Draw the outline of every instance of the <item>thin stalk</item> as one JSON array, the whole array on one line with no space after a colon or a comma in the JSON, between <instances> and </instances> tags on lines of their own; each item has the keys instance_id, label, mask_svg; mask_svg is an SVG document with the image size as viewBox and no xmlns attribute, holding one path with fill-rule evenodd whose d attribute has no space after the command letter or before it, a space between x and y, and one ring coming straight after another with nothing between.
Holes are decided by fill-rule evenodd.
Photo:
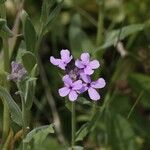
<instances>
[{"instance_id":1,"label":"thin stalk","mask_svg":"<svg viewBox=\"0 0 150 150\"><path fill-rule=\"evenodd\" d=\"M3 142L5 142L7 137L9 133L10 125L10 121L9 110L7 102L6 103L5 98L3 102L4 107L3 112L3 127L2 136ZM5 33L2 38L3 43L4 59L4 70L7 72L9 72L9 50L8 39L5 35ZM0 14L1 18L2 18L6 19L6 15L5 4L1 4L0 7ZM6 83L6 88L9 89L9 85L7 80Z\"/></svg>"},{"instance_id":2,"label":"thin stalk","mask_svg":"<svg viewBox=\"0 0 150 150\"><path fill-rule=\"evenodd\" d=\"M72 150L74 149L75 144L75 140L76 126L76 121L75 116L76 118L75 111L75 104L76 103L72 102L72 110L71 117L71 121L72 125L71 123L72 129L72 142L71 147L72 145Z\"/></svg>"},{"instance_id":3,"label":"thin stalk","mask_svg":"<svg viewBox=\"0 0 150 150\"><path fill-rule=\"evenodd\" d=\"M92 113L91 111L92 117L93 117L97 111L97 103L95 101L92 105Z\"/></svg>"},{"instance_id":4,"label":"thin stalk","mask_svg":"<svg viewBox=\"0 0 150 150\"><path fill-rule=\"evenodd\" d=\"M104 25L104 1L102 0L101 4L99 4L99 8L98 21L97 36L96 41L96 45L99 46L102 44L103 40Z\"/></svg>"},{"instance_id":5,"label":"thin stalk","mask_svg":"<svg viewBox=\"0 0 150 150\"><path fill-rule=\"evenodd\" d=\"M141 91L137 99L132 107L129 112L127 116L127 118L128 120L135 107L141 98L143 94L143 90L142 93Z\"/></svg>"},{"instance_id":6,"label":"thin stalk","mask_svg":"<svg viewBox=\"0 0 150 150\"><path fill-rule=\"evenodd\" d=\"M104 30L104 0L102 0L99 5L99 9L98 20L97 35L96 42L96 46L98 46L98 47L102 45L104 38L103 34ZM99 59L103 56L103 52L105 51L102 50L100 51L99 51L95 53L94 54L97 59ZM93 103L92 108L92 112L93 110L92 114L94 115L96 112L96 103ZM100 72L100 70L98 70L95 75L96 78L99 78Z\"/></svg>"},{"instance_id":7,"label":"thin stalk","mask_svg":"<svg viewBox=\"0 0 150 150\"><path fill-rule=\"evenodd\" d=\"M25 100L23 94L21 86L21 84L19 81L17 84L19 92L20 92L21 101L22 105L22 112L23 126L23 138L25 138L27 134L28 126L28 113L27 115L28 111L29 110L26 110L25 104ZM23 143L23 150L26 150L27 149L27 145L24 141Z\"/></svg>"},{"instance_id":8,"label":"thin stalk","mask_svg":"<svg viewBox=\"0 0 150 150\"><path fill-rule=\"evenodd\" d=\"M23 136L25 137L27 133L28 132L26 132L28 127L28 123L27 118L28 118L27 113L27 111L25 107L25 101L22 90L21 85L21 84L19 81L17 84L19 92L20 92L20 96L22 105L22 112L23 126Z\"/></svg>"}]
</instances>

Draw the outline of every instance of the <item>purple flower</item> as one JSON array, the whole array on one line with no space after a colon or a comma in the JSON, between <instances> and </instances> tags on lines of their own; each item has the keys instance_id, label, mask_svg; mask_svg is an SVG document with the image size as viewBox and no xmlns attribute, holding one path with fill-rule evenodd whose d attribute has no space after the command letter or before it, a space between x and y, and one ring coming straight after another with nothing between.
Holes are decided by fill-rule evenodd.
<instances>
[{"instance_id":1,"label":"purple flower","mask_svg":"<svg viewBox=\"0 0 150 150\"><path fill-rule=\"evenodd\" d=\"M90 76L83 74L81 74L81 77L84 82L85 82L84 87L84 91L88 90L89 97L93 100L96 101L100 99L100 95L99 94L95 89L100 89L104 87L105 87L106 83L104 79L103 78L99 78L97 81L93 81L92 83Z\"/></svg>"},{"instance_id":2,"label":"purple flower","mask_svg":"<svg viewBox=\"0 0 150 150\"><path fill-rule=\"evenodd\" d=\"M8 80L12 80L16 82L16 81L20 81L24 79L25 79L25 78L27 75L27 71L26 70L21 63L16 62L12 61L11 65L12 69L11 74L8 75Z\"/></svg>"},{"instance_id":3,"label":"purple flower","mask_svg":"<svg viewBox=\"0 0 150 150\"><path fill-rule=\"evenodd\" d=\"M98 61L96 60L94 60L90 61L90 57L89 53L82 53L81 56L81 60L77 59L75 62L76 67L77 67L82 70L82 72L88 75L94 74L93 73L95 68L96 70L100 65Z\"/></svg>"},{"instance_id":4,"label":"purple flower","mask_svg":"<svg viewBox=\"0 0 150 150\"><path fill-rule=\"evenodd\" d=\"M79 80L73 82L73 80L68 76L70 75L66 75L63 77L64 87L60 89L59 90L59 94L61 97L65 97L65 96L69 95L69 100L71 101L75 101L76 100L78 96L78 91L82 88L83 84L82 86L82 82L83 81Z\"/></svg>"},{"instance_id":5,"label":"purple flower","mask_svg":"<svg viewBox=\"0 0 150 150\"><path fill-rule=\"evenodd\" d=\"M78 95L84 93L82 92L88 91L89 96L92 100L96 101L100 99L100 96L96 89L100 89L104 87L105 87L106 84L104 79L103 78L99 78L99 79L95 81L91 81L90 75L94 73L94 70L97 69L100 65L98 60L90 60L90 56L89 53L82 53L80 59L78 59L75 61L70 54L69 50L61 50L61 59L54 58L52 55L50 58L50 62L56 66L57 66L62 69L65 70L66 75L63 77L64 87L63 86L60 90L59 88L59 95L62 97L64 97L68 95L70 101L74 101L77 100Z\"/></svg>"},{"instance_id":6,"label":"purple flower","mask_svg":"<svg viewBox=\"0 0 150 150\"><path fill-rule=\"evenodd\" d=\"M70 51L66 49L67 50L61 50L60 55L61 53L61 59L54 58L53 56L50 57L50 61L53 65L57 66L62 69L65 70L67 65L72 59L72 55L70 55Z\"/></svg>"}]
</instances>

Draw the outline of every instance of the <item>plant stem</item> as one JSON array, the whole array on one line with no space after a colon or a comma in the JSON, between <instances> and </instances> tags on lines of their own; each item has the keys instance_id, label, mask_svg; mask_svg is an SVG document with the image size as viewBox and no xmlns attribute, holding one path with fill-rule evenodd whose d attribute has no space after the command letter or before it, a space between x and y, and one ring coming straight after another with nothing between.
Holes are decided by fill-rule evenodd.
<instances>
[{"instance_id":1,"label":"plant stem","mask_svg":"<svg viewBox=\"0 0 150 150\"><path fill-rule=\"evenodd\" d=\"M72 143L71 147L72 145L72 150L73 150L73 148L75 145L75 140L76 126L76 121L75 116L76 118L75 111L75 102L72 102L72 114L71 115L72 119L71 117L72 125Z\"/></svg>"},{"instance_id":2,"label":"plant stem","mask_svg":"<svg viewBox=\"0 0 150 150\"><path fill-rule=\"evenodd\" d=\"M17 84L19 92L20 92L21 101L22 105L22 112L23 126L23 138L25 138L27 134L28 124L28 113L27 115L28 111L25 106L25 101L21 86L21 84L19 81ZM27 149L27 145L24 141L23 143L23 150L26 150Z\"/></svg>"},{"instance_id":3,"label":"plant stem","mask_svg":"<svg viewBox=\"0 0 150 150\"><path fill-rule=\"evenodd\" d=\"M9 108L7 103L4 98L3 103L4 106L3 111L3 129L2 133L3 131L2 136L3 142L5 142L8 135L9 134L10 124ZM5 34L4 34L2 38L3 43L4 57L4 70L7 72L9 72L9 50L8 39ZM1 9L0 14L1 18L2 18L6 19L6 15L5 4L1 4L0 7L0 11ZM9 85L7 80L6 83L6 88L9 89Z\"/></svg>"},{"instance_id":4,"label":"plant stem","mask_svg":"<svg viewBox=\"0 0 150 150\"><path fill-rule=\"evenodd\" d=\"M132 107L129 112L127 116L127 118L128 120L135 107L141 98L143 94L143 91L141 91L137 99Z\"/></svg>"},{"instance_id":5,"label":"plant stem","mask_svg":"<svg viewBox=\"0 0 150 150\"><path fill-rule=\"evenodd\" d=\"M99 9L98 20L97 33L96 42L96 46L99 46L97 47L101 46L102 42L103 43L104 38L103 34L104 30L104 0L101 0L101 2L99 2ZM101 51L99 51L95 53L94 54L97 59L101 59L101 56L102 58L104 52L103 51L102 49ZM94 115L96 112L96 105L98 104L94 103L93 102L92 109L92 114ZM99 78L100 72L100 70L98 70L95 74L95 78Z\"/></svg>"},{"instance_id":6,"label":"plant stem","mask_svg":"<svg viewBox=\"0 0 150 150\"><path fill-rule=\"evenodd\" d=\"M96 41L96 45L99 46L101 45L103 41L103 37L104 25L104 0L102 0L102 1L99 5L99 10L98 21L97 36Z\"/></svg>"},{"instance_id":7,"label":"plant stem","mask_svg":"<svg viewBox=\"0 0 150 150\"><path fill-rule=\"evenodd\" d=\"M28 124L27 117L28 119L27 112L27 111L25 107L25 102L23 92L21 87L21 83L19 81L17 84L19 92L20 92L21 101L22 105L22 112L23 126L23 136L25 137L27 133L26 131L27 131Z\"/></svg>"}]
</instances>

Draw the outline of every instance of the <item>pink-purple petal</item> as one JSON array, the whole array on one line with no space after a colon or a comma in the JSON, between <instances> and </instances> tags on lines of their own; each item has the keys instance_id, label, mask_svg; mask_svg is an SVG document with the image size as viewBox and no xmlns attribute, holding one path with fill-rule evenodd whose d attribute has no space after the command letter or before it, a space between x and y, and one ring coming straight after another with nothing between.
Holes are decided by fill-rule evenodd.
<instances>
[{"instance_id":1,"label":"pink-purple petal","mask_svg":"<svg viewBox=\"0 0 150 150\"><path fill-rule=\"evenodd\" d=\"M83 87L82 82L81 80L78 80L74 82L73 85L73 90L79 90Z\"/></svg>"},{"instance_id":2,"label":"pink-purple petal","mask_svg":"<svg viewBox=\"0 0 150 150\"><path fill-rule=\"evenodd\" d=\"M84 68L84 73L88 75L92 75L94 72L91 68L90 66L86 66L88 67Z\"/></svg>"},{"instance_id":3,"label":"pink-purple petal","mask_svg":"<svg viewBox=\"0 0 150 150\"><path fill-rule=\"evenodd\" d=\"M70 56L70 51L66 49L67 50L61 50L61 53L60 51L62 61L66 63L66 64L70 62L72 58L72 56Z\"/></svg>"},{"instance_id":4,"label":"pink-purple petal","mask_svg":"<svg viewBox=\"0 0 150 150\"><path fill-rule=\"evenodd\" d=\"M63 70L67 69L66 68L66 64L64 62L63 63L61 59L60 62L58 66L60 68Z\"/></svg>"},{"instance_id":5,"label":"pink-purple petal","mask_svg":"<svg viewBox=\"0 0 150 150\"><path fill-rule=\"evenodd\" d=\"M88 90L88 92L90 99L94 100L95 101L99 100L100 99L100 95L99 94L94 88L90 87Z\"/></svg>"},{"instance_id":6,"label":"pink-purple petal","mask_svg":"<svg viewBox=\"0 0 150 150\"><path fill-rule=\"evenodd\" d=\"M78 95L76 91L72 90L71 90L69 94L69 99L70 101L74 101L77 100Z\"/></svg>"},{"instance_id":7,"label":"pink-purple petal","mask_svg":"<svg viewBox=\"0 0 150 150\"><path fill-rule=\"evenodd\" d=\"M106 83L104 79L103 78L99 78L98 80L91 83L91 87L99 89L105 87Z\"/></svg>"},{"instance_id":8,"label":"pink-purple petal","mask_svg":"<svg viewBox=\"0 0 150 150\"><path fill-rule=\"evenodd\" d=\"M69 75L65 75L63 78L64 84L67 86L72 86L73 83L71 77L70 79Z\"/></svg>"},{"instance_id":9,"label":"pink-purple petal","mask_svg":"<svg viewBox=\"0 0 150 150\"><path fill-rule=\"evenodd\" d=\"M91 81L91 80L90 76L83 73L81 73L80 76L82 80L86 83L90 83Z\"/></svg>"},{"instance_id":10,"label":"pink-purple petal","mask_svg":"<svg viewBox=\"0 0 150 150\"><path fill-rule=\"evenodd\" d=\"M89 53L82 53L81 55L81 59L84 63L88 64L90 60L90 56Z\"/></svg>"},{"instance_id":11,"label":"pink-purple petal","mask_svg":"<svg viewBox=\"0 0 150 150\"><path fill-rule=\"evenodd\" d=\"M59 95L62 97L64 97L68 95L70 91L70 89L66 87L62 87L64 88L59 89Z\"/></svg>"},{"instance_id":12,"label":"pink-purple petal","mask_svg":"<svg viewBox=\"0 0 150 150\"><path fill-rule=\"evenodd\" d=\"M83 93L88 90L87 84L83 84L81 89L77 90L77 93L81 94L82 93Z\"/></svg>"},{"instance_id":13,"label":"pink-purple petal","mask_svg":"<svg viewBox=\"0 0 150 150\"><path fill-rule=\"evenodd\" d=\"M99 61L97 60L93 60L92 62L91 60L89 64L92 69L97 69L100 65Z\"/></svg>"},{"instance_id":14,"label":"pink-purple petal","mask_svg":"<svg viewBox=\"0 0 150 150\"><path fill-rule=\"evenodd\" d=\"M82 68L84 68L84 65L81 63L83 62L77 59L75 62L75 66L81 69Z\"/></svg>"},{"instance_id":15,"label":"pink-purple petal","mask_svg":"<svg viewBox=\"0 0 150 150\"><path fill-rule=\"evenodd\" d=\"M55 66L59 65L60 61L60 59L57 59L52 56L50 57L50 61L53 65L57 65Z\"/></svg>"}]
</instances>

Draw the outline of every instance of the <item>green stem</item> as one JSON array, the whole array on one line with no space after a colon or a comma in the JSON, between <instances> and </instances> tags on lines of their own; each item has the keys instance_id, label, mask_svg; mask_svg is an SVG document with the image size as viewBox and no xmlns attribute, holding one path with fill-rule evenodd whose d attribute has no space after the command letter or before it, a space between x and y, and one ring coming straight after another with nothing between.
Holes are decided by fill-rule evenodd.
<instances>
[{"instance_id":1,"label":"green stem","mask_svg":"<svg viewBox=\"0 0 150 150\"><path fill-rule=\"evenodd\" d=\"M104 25L104 1L102 0L101 4L99 4L99 8L98 23L97 34L96 45L99 46L102 44L103 40Z\"/></svg>"},{"instance_id":2,"label":"green stem","mask_svg":"<svg viewBox=\"0 0 150 150\"><path fill-rule=\"evenodd\" d=\"M71 147L72 145L72 150L75 148L73 148L75 145L75 140L76 126L76 121L75 116L76 118L75 111L75 104L76 103L72 102L72 114L71 115L72 119L71 117L72 125L72 142Z\"/></svg>"},{"instance_id":3,"label":"green stem","mask_svg":"<svg viewBox=\"0 0 150 150\"><path fill-rule=\"evenodd\" d=\"M22 105L22 112L23 126L23 138L25 138L28 132L27 133L28 128L29 124L28 126L28 114L27 114L29 110L26 109L25 105L25 101L21 86L21 84L19 81L17 84L19 92L20 92L21 101ZM21 149L26 150L27 149L27 145L24 141L23 144L23 148Z\"/></svg>"},{"instance_id":4,"label":"green stem","mask_svg":"<svg viewBox=\"0 0 150 150\"><path fill-rule=\"evenodd\" d=\"M27 113L27 111L25 107L25 101L21 86L21 84L19 81L17 84L19 92L20 92L21 101L22 105L22 112L23 126L23 131L24 135L23 133L24 137L25 137L27 133L26 132L28 127L28 123L27 118L28 118Z\"/></svg>"},{"instance_id":5,"label":"green stem","mask_svg":"<svg viewBox=\"0 0 150 150\"><path fill-rule=\"evenodd\" d=\"M129 112L127 116L127 118L128 120L135 107L141 98L143 94L143 91L141 91L137 99L132 107Z\"/></svg>"},{"instance_id":6,"label":"green stem","mask_svg":"<svg viewBox=\"0 0 150 150\"><path fill-rule=\"evenodd\" d=\"M98 46L98 47L102 45L104 38L103 34L104 30L104 0L100 1L102 2L99 2L99 9L98 20L97 35L96 42L96 46ZM104 52L105 51L101 50L95 53L94 54L97 59L100 59L103 55ZM96 103L93 103L92 107L93 115L96 113ZM97 70L96 74L95 72L95 78L99 78L100 72L100 70Z\"/></svg>"},{"instance_id":7,"label":"green stem","mask_svg":"<svg viewBox=\"0 0 150 150\"><path fill-rule=\"evenodd\" d=\"M22 104L22 111L23 125L23 138L25 138L28 132L27 133L28 128L28 124L27 117L28 119L27 111L25 107L25 103L23 99ZM23 140L23 150L26 150L27 148L27 142L26 144Z\"/></svg>"},{"instance_id":8,"label":"green stem","mask_svg":"<svg viewBox=\"0 0 150 150\"><path fill-rule=\"evenodd\" d=\"M6 103L5 98L3 102L4 107L3 114L3 129L2 133L3 131L2 136L3 142L5 142L8 135L9 134L10 124L9 108L7 102ZM4 70L7 72L9 72L9 50L8 39L5 34L4 34L2 38L3 43L4 57ZM0 7L0 11L1 9L0 14L1 18L2 18L6 19L6 15L5 4L1 4ZM9 84L7 80L6 83L6 88L9 89Z\"/></svg>"}]
</instances>

